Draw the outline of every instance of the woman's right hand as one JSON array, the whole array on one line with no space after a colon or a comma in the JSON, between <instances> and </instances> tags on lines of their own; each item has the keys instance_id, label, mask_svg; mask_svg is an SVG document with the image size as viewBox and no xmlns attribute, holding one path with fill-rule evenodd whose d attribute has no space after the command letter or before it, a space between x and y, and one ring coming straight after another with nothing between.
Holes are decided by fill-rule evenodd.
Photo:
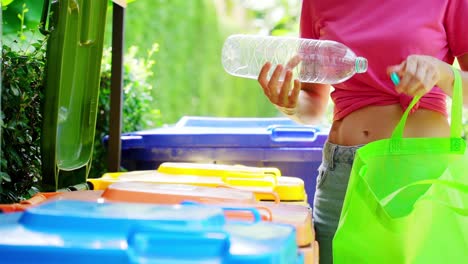
<instances>
[{"instance_id":1,"label":"woman's right hand","mask_svg":"<svg viewBox=\"0 0 468 264\"><path fill-rule=\"evenodd\" d=\"M297 55L290 59L286 66L278 65L269 79L268 78L268 74L272 66L270 62L265 63L260 72L258 79L258 81L267 97L270 101L272 103L284 113L288 115L294 115L296 112L298 99L301 88L301 82L296 78L292 83L293 75L292 70L299 64L301 60L300 56ZM284 80L280 81L280 77L284 75ZM293 83L293 87L290 86Z\"/></svg>"}]
</instances>

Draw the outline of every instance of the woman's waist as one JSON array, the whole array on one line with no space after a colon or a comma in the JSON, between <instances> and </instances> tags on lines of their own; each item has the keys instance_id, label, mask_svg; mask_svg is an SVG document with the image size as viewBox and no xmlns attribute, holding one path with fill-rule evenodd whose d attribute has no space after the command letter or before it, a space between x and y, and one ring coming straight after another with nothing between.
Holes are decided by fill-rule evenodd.
<instances>
[{"instance_id":1,"label":"woman's waist","mask_svg":"<svg viewBox=\"0 0 468 264\"><path fill-rule=\"evenodd\" d=\"M370 106L383 106L399 104L404 111L410 104L413 98L411 96L404 94L399 94L392 89L375 88L366 86L361 87L361 89L349 90L337 88L330 94L335 106L334 120L339 120L360 109ZM423 96L413 108L414 111L420 108L424 108L442 113L446 116L446 95L438 88L436 87Z\"/></svg>"},{"instance_id":2,"label":"woman's waist","mask_svg":"<svg viewBox=\"0 0 468 264\"><path fill-rule=\"evenodd\" d=\"M402 117L403 111L399 103L381 106L369 106L361 108L347 115L343 118L339 120L335 120L332 125L329 136L329 141L336 144L350 146L364 144L377 140L390 137L395 127ZM449 136L449 125L446 116L440 112L422 108L409 115L405 128L404 137L444 137Z\"/></svg>"}]
</instances>

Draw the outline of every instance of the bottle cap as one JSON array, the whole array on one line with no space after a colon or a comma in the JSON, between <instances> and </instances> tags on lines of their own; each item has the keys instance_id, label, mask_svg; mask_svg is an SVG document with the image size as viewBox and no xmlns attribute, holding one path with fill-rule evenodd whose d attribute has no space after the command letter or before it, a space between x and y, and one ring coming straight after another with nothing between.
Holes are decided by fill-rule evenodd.
<instances>
[{"instance_id":1,"label":"bottle cap","mask_svg":"<svg viewBox=\"0 0 468 264\"><path fill-rule=\"evenodd\" d=\"M356 73L363 73L367 71L368 65L367 59L363 57L357 57L355 63L355 69Z\"/></svg>"}]
</instances>

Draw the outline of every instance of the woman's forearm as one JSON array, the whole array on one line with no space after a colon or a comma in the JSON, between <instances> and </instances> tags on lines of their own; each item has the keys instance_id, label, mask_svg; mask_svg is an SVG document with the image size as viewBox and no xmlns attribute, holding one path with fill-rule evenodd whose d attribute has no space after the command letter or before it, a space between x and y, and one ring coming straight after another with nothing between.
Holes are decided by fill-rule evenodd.
<instances>
[{"instance_id":1,"label":"woman's forearm","mask_svg":"<svg viewBox=\"0 0 468 264\"><path fill-rule=\"evenodd\" d=\"M291 114L285 113L288 117L301 124L312 125L320 123L326 111L328 105L329 91L328 87L323 86L315 89L324 89L317 92L309 90L301 90L298 99L297 105L295 111Z\"/></svg>"}]
</instances>

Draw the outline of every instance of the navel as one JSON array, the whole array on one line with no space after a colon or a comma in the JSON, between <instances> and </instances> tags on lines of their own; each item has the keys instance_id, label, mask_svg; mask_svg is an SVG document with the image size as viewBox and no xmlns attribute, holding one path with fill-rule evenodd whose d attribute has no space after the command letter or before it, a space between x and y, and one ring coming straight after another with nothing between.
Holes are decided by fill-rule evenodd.
<instances>
[{"instance_id":1,"label":"navel","mask_svg":"<svg viewBox=\"0 0 468 264\"><path fill-rule=\"evenodd\" d=\"M370 133L369 132L368 130L364 130L363 133L364 137L368 138Z\"/></svg>"}]
</instances>

